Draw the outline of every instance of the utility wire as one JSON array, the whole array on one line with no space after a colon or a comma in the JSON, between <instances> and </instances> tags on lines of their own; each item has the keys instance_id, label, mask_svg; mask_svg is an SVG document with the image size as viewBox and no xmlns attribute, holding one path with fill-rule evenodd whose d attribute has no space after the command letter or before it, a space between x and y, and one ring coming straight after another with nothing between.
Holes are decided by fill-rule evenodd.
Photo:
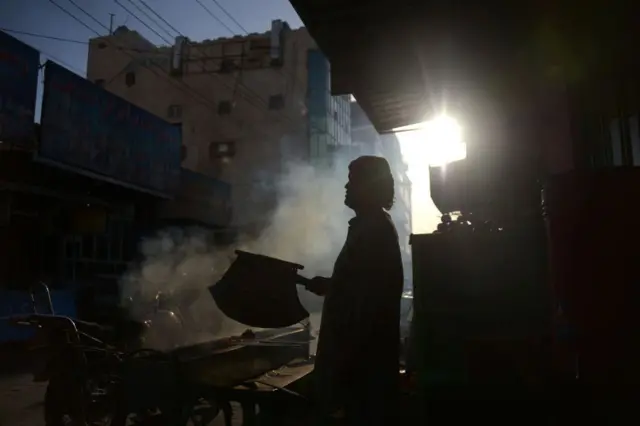
<instances>
[{"instance_id":1,"label":"utility wire","mask_svg":"<svg viewBox=\"0 0 640 426\"><path fill-rule=\"evenodd\" d=\"M132 5L150 21L163 31L166 34L171 38L173 38L176 36L164 28L142 8L137 4L131 0L126 0Z\"/></svg>"},{"instance_id":2,"label":"utility wire","mask_svg":"<svg viewBox=\"0 0 640 426\"><path fill-rule=\"evenodd\" d=\"M205 100L206 104L201 102L204 105L209 107L213 113L217 113L217 108L215 107L215 103L203 95L195 91L189 86L184 83L180 84L189 91L195 99L195 96ZM142 24L153 32L166 42L171 44L146 23L142 20L134 13L123 5L117 0L113 1L121 7ZM67 10L53 1L54 0L48 0L61 10L89 29L97 35L101 35L96 31L87 25ZM261 111L264 109L251 102L250 98L245 97L245 100L251 105ZM257 94L245 86L242 86L263 102L266 102ZM73 4L86 15L91 16L91 15L75 3L71 3ZM177 87L173 80L163 75L174 87ZM106 26L98 21L97 19L92 19L97 23L104 28L108 30ZM151 71L159 77L158 73L145 66L143 67ZM231 90L235 90L223 81L222 82L225 86ZM126 54L133 59L137 59L137 58L129 54ZM164 73L164 69L157 67Z\"/></svg>"},{"instance_id":3,"label":"utility wire","mask_svg":"<svg viewBox=\"0 0 640 426\"><path fill-rule=\"evenodd\" d=\"M114 0L114 2L124 9L128 13L168 44L172 43L167 40L130 10L119 2L118 0ZM52 0L49 0L61 10L88 29L98 35L101 35L67 10ZM68 0L85 15L89 17L100 26L107 30L107 27L72 0ZM233 31L226 25L199 0L196 0L209 14L233 34ZM240 82L235 86L240 86L250 93L267 106L269 104L259 95L249 88L241 83ZM252 103L248 97L244 97L246 101L253 106L261 110L262 108ZM236 89L230 87L227 83L222 82L224 85L235 93ZM183 83L192 93L194 91L187 85ZM279 113L283 116L289 118L283 114ZM204 96L199 94L198 94L198 96Z\"/></svg>"},{"instance_id":4,"label":"utility wire","mask_svg":"<svg viewBox=\"0 0 640 426\"><path fill-rule=\"evenodd\" d=\"M60 5L54 0L49 0L50 4L51 3L70 17L75 20L95 34L100 36L100 33L86 24L82 21L77 18L74 14L67 9ZM203 105L212 108L210 103L211 101L205 97L193 91L189 86L184 85L189 91L195 99L199 101ZM167 79L173 87L179 88L175 83L174 85L174 80L167 78L164 74L165 71L161 68L162 73L159 73L150 68L146 66L142 65L142 67L150 71L159 77ZM134 60L138 58L125 51L122 52Z\"/></svg>"},{"instance_id":5,"label":"utility wire","mask_svg":"<svg viewBox=\"0 0 640 426\"><path fill-rule=\"evenodd\" d=\"M67 9L57 3L53 0L49 0L49 2L62 11L77 22L87 29L93 33L99 35L97 36L102 36L97 32L91 27L72 13Z\"/></svg>"},{"instance_id":6,"label":"utility wire","mask_svg":"<svg viewBox=\"0 0 640 426\"><path fill-rule=\"evenodd\" d=\"M5 28L0 28L0 30L9 33L24 35L40 38L54 40L64 42L79 44L88 45L90 42L85 41L70 39L60 37L52 36L45 35L41 34L18 30L16 30Z\"/></svg>"},{"instance_id":7,"label":"utility wire","mask_svg":"<svg viewBox=\"0 0 640 426\"><path fill-rule=\"evenodd\" d=\"M224 27L232 34L234 34L234 31L228 26L216 15L200 0L195 0L207 13Z\"/></svg>"},{"instance_id":8,"label":"utility wire","mask_svg":"<svg viewBox=\"0 0 640 426\"><path fill-rule=\"evenodd\" d=\"M196 99L202 104L209 107L214 113L218 111L215 106L215 103L211 104L212 101L203 95L194 91L191 87L183 83L181 85ZM101 36L99 32L96 31L80 19L67 9L57 3L53 0L48 1L84 27L88 29L96 35ZM149 28L147 24L116 0L113 1L115 2L145 26ZM166 78L174 87L178 87L173 80L162 75L148 67L141 65L142 67L151 71L157 76ZM255 96L261 101L268 105L259 95L244 85L239 83L244 89ZM71 0L68 0L84 14L88 16L92 16L88 12ZM262 111L263 109L257 106L253 103L245 95L245 99L248 103ZM109 28L96 19L91 19L107 30ZM133 59L137 59L136 57L126 52L122 52ZM281 112L278 114L290 120L290 117ZM227 88L236 91L223 81L222 82ZM157 66L163 73L167 71ZM163 38L154 30L153 32ZM231 31L225 24L224 26ZM198 0L195 0L199 3L202 3Z\"/></svg>"},{"instance_id":9,"label":"utility wire","mask_svg":"<svg viewBox=\"0 0 640 426\"><path fill-rule=\"evenodd\" d=\"M140 65L144 68L150 71L159 77L165 79L174 87L180 89L179 85L183 87L183 93L190 93L194 99L198 100L203 105L209 108L213 112L217 112L214 102L201 94L196 92L189 86L183 83L181 84L165 75L165 70L157 66L155 67L161 70L161 74L146 66ZM97 35L100 36L99 32L89 26L79 19L71 12L53 0L48 0L59 9L72 18ZM125 51L124 53L132 59L134 60L139 59ZM108 29L105 25L96 20L102 27ZM83 13L88 14L85 10L76 5L78 8L82 9Z\"/></svg>"},{"instance_id":10,"label":"utility wire","mask_svg":"<svg viewBox=\"0 0 640 426\"><path fill-rule=\"evenodd\" d=\"M240 24L235 18L226 8L222 6L218 0L212 0L224 14L236 24L245 34L245 35L249 35L251 33L247 29ZM288 74L285 76L282 70L278 69L278 72L286 78L289 77L298 82L301 82L299 78L295 74Z\"/></svg>"},{"instance_id":11,"label":"utility wire","mask_svg":"<svg viewBox=\"0 0 640 426\"><path fill-rule=\"evenodd\" d=\"M155 30L136 15L132 12L126 8L116 0L114 0L116 4L117 4L122 7L131 15L147 28L156 34L158 34ZM127 0L128 2L134 4L135 7L135 4L131 2L133 1L131 0ZM163 38L164 41L170 44L170 42ZM204 63L203 65L203 70L204 68Z\"/></svg>"},{"instance_id":12,"label":"utility wire","mask_svg":"<svg viewBox=\"0 0 640 426\"><path fill-rule=\"evenodd\" d=\"M0 31L19 35L23 35L38 38L82 45L90 45L90 41L85 41L54 36L36 33L31 32L0 27ZM44 55L81 74L86 73L77 68L63 61L57 57L38 47L32 46L35 49L39 51ZM128 48L115 46L119 50L124 50L139 53L158 53L158 50ZM227 56L217 56L212 59L223 59ZM121 73L117 74L121 76Z\"/></svg>"},{"instance_id":13,"label":"utility wire","mask_svg":"<svg viewBox=\"0 0 640 426\"><path fill-rule=\"evenodd\" d=\"M268 106L268 101L266 101L258 94L244 84L238 79L233 89L216 75L206 74L212 77L217 77L223 85L232 90L234 94L237 93L237 88L242 87L247 92L254 96L264 104L264 106ZM235 35L234 31L228 26L208 8L203 4L201 0L195 0L206 12L229 31L233 35ZM249 33L226 9L215 0L212 1L228 16L248 35ZM150 10L171 28L184 37L182 33L170 24L156 12L151 9ZM297 121L289 116L285 113L281 111L277 113L295 125ZM295 75L285 75L281 70L277 71L286 78L292 78L295 80L299 81ZM250 104L255 107L257 106L249 101L248 97L244 96L244 99ZM148 8L150 7L142 0L138 0ZM310 124L313 129L318 130L322 130L311 124ZM141 20L134 15L135 18L142 22ZM204 63L203 65L203 72L204 70ZM261 111L263 109L258 107ZM206 59L203 56L202 59Z\"/></svg>"},{"instance_id":14,"label":"utility wire","mask_svg":"<svg viewBox=\"0 0 640 426\"><path fill-rule=\"evenodd\" d=\"M223 13L232 21L243 31L248 34L249 33L232 15L216 0L212 0Z\"/></svg>"},{"instance_id":15,"label":"utility wire","mask_svg":"<svg viewBox=\"0 0 640 426\"><path fill-rule=\"evenodd\" d=\"M122 7L131 15L147 28L157 34L158 34L154 29L141 19L134 13L129 10L126 8L121 4L120 4L118 0L114 0L115 3ZM255 107L259 110L262 111L261 107L254 104L247 98L244 99L250 104ZM224 85L228 88L234 90L234 94L235 93L235 89L233 89L223 81L222 80L223 85ZM263 100L258 96L257 95L258 99ZM165 38L164 40L170 44ZM204 64L203 66L203 71L204 69Z\"/></svg>"},{"instance_id":16,"label":"utility wire","mask_svg":"<svg viewBox=\"0 0 640 426\"><path fill-rule=\"evenodd\" d=\"M139 0L141 4L165 24L176 33L179 35L181 35L180 31L178 30L174 27L166 20L152 8L143 0Z\"/></svg>"},{"instance_id":17,"label":"utility wire","mask_svg":"<svg viewBox=\"0 0 640 426\"><path fill-rule=\"evenodd\" d=\"M235 32L230 28L216 15L199 0L195 0L202 8L206 10L209 15L213 17L216 21L220 23L229 31L231 35L235 35ZM258 94L250 88L238 80L236 86L243 87L244 91L251 94L264 103L264 106L268 106L268 101L266 101ZM277 112L280 116L285 118L295 124L295 120L290 117L283 112ZM245 33L248 34L245 28ZM284 75L281 71L279 72ZM228 12L224 11L228 14ZM235 88L234 91L235 94Z\"/></svg>"},{"instance_id":18,"label":"utility wire","mask_svg":"<svg viewBox=\"0 0 640 426\"><path fill-rule=\"evenodd\" d=\"M31 36L60 41L77 43L80 44L86 44L88 43L77 40L66 39L57 37L43 36L42 35L24 31L5 29L7 28L0 28L0 31L11 33ZM42 55L52 59L65 66L71 70L79 74L84 74L85 72L66 62L56 56L49 53L43 49L39 48L28 43L25 43L39 52ZM43 68L44 64L41 64L39 68Z\"/></svg>"},{"instance_id":19,"label":"utility wire","mask_svg":"<svg viewBox=\"0 0 640 426\"><path fill-rule=\"evenodd\" d=\"M124 9L131 15L146 27L157 34L157 32L132 12L120 4L118 0L113 0ZM236 93L238 84L236 84L236 88L233 88L226 83L217 76L213 76L210 74L205 74L210 77L215 78L223 84L224 86L233 91L234 95ZM256 108L260 111L264 111L263 110L262 106L254 104L249 97L245 95L244 98L249 104ZM266 101L257 94L245 86L242 86L249 92L254 95L257 99L267 105ZM208 59L203 56L199 59ZM203 71L205 71L204 64L203 65ZM183 33L178 33L181 35Z\"/></svg>"},{"instance_id":20,"label":"utility wire","mask_svg":"<svg viewBox=\"0 0 640 426\"><path fill-rule=\"evenodd\" d=\"M121 3L117 0L114 0L115 3L123 9L131 16L132 16L139 22L151 31L156 35L162 40L169 45L171 45L171 41L167 39L146 23L134 13Z\"/></svg>"},{"instance_id":21,"label":"utility wire","mask_svg":"<svg viewBox=\"0 0 640 426\"><path fill-rule=\"evenodd\" d=\"M250 35L249 31L244 27L234 18L232 14L225 9L217 0L212 0L222 11L226 15L243 31L244 31L245 35ZM299 80L295 74L285 74L280 68L276 71L286 79L291 79L299 83L305 84ZM210 15L212 15L218 22L222 21L209 10L207 9ZM240 85L249 91L255 93L245 85L240 83ZM231 34L236 35L228 26L224 25ZM290 119L290 117L286 116L285 113L281 113L281 115ZM195 0L199 3L200 3L200 0Z\"/></svg>"},{"instance_id":22,"label":"utility wire","mask_svg":"<svg viewBox=\"0 0 640 426\"><path fill-rule=\"evenodd\" d=\"M77 8L82 13L90 19L97 23L99 25L104 28L109 32L109 28L92 15L87 12L81 7L73 0L68 0L71 4Z\"/></svg>"},{"instance_id":23,"label":"utility wire","mask_svg":"<svg viewBox=\"0 0 640 426\"><path fill-rule=\"evenodd\" d=\"M65 66L69 69L75 72L80 76L86 75L86 72L79 69L74 66L73 66L57 57L49 53L42 49L40 49L33 47L37 50L43 55ZM41 69L44 65L44 63L40 65Z\"/></svg>"},{"instance_id":24,"label":"utility wire","mask_svg":"<svg viewBox=\"0 0 640 426\"><path fill-rule=\"evenodd\" d=\"M46 39L63 42L75 44L90 45L90 42L81 40L73 39L66 38L43 34L5 28L0 27L0 31L3 31L9 33L29 36L32 37ZM119 50L126 50L141 53L156 53L158 50L143 49L139 49L123 47L115 47Z\"/></svg>"}]
</instances>

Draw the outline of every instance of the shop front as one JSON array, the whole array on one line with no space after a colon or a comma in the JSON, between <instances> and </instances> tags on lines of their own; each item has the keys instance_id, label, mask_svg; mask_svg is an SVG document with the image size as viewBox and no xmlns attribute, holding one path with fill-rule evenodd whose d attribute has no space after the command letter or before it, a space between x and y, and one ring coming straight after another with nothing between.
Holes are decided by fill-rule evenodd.
<instances>
[{"instance_id":1,"label":"shop front","mask_svg":"<svg viewBox=\"0 0 640 426\"><path fill-rule=\"evenodd\" d=\"M41 126L31 125L31 131L37 136L33 148L0 150L0 255L0 291L4 292L1 316L29 310L28 291L35 283L44 282L51 289L55 312L94 320L99 306L114 307L119 298L118 281L134 259L140 234L140 224L148 221L160 201L173 197L179 181L181 130L61 67L50 62L46 64ZM16 334L0 329L0 340L16 340Z\"/></svg>"}]
</instances>

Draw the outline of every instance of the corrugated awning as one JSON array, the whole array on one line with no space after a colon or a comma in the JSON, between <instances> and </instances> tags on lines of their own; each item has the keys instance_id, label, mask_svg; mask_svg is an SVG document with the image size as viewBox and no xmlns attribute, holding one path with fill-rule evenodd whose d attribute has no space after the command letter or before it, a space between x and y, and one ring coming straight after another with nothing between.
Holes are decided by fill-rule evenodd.
<instances>
[{"instance_id":1,"label":"corrugated awning","mask_svg":"<svg viewBox=\"0 0 640 426\"><path fill-rule=\"evenodd\" d=\"M443 102L455 104L468 101L470 92L480 88L490 96L508 95L524 74L536 74L550 65L562 64L570 72L577 71L576 75L591 68L595 57L593 51L609 52L601 40L620 31L621 16L633 16L623 0L601 1L587 1L577 9L573 1L565 0L546 1L478 0L474 1L396 0L289 0L332 65L332 90L334 94L353 94L379 132L386 132L421 121L442 107ZM483 100L475 99L475 105L482 104Z\"/></svg>"}]
</instances>

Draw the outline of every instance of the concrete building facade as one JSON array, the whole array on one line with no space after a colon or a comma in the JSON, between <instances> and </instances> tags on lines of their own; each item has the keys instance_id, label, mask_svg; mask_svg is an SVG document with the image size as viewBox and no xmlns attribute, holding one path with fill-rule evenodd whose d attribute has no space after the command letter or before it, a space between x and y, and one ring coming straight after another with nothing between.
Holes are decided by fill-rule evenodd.
<instances>
[{"instance_id":1,"label":"concrete building facade","mask_svg":"<svg viewBox=\"0 0 640 426\"><path fill-rule=\"evenodd\" d=\"M330 93L330 71L328 63L304 27L293 31L284 21L274 20L268 32L205 41L194 43L183 37L177 37L174 46L156 47L137 32L121 27L109 36L91 39L87 70L87 78L132 103L183 127L182 167L232 184L233 223L238 227L259 228L268 220L268 213L277 203L276 182L289 163L295 161L313 162L324 157L335 144L350 144L349 103L347 97L332 97Z\"/></svg>"},{"instance_id":2,"label":"concrete building facade","mask_svg":"<svg viewBox=\"0 0 640 426\"><path fill-rule=\"evenodd\" d=\"M393 134L380 135L357 102L352 102L350 110L351 116L351 124L352 156L365 155L374 155L381 156L387 159L393 172L395 184L395 201L390 213L398 232L402 253L407 287L410 287L412 271L411 264L411 251L409 240L412 230L411 183L407 174L408 167L403 158L398 138Z\"/></svg>"}]
</instances>

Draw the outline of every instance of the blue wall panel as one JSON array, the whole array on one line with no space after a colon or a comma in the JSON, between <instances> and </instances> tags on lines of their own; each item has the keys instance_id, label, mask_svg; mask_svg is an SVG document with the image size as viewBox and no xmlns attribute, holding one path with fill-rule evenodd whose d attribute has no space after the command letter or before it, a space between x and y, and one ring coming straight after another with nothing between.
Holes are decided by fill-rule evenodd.
<instances>
[{"instance_id":1,"label":"blue wall panel","mask_svg":"<svg viewBox=\"0 0 640 426\"><path fill-rule=\"evenodd\" d=\"M39 56L38 51L4 32L0 31L0 140L8 141L18 144L25 142L34 135L34 117L38 78Z\"/></svg>"},{"instance_id":2,"label":"blue wall panel","mask_svg":"<svg viewBox=\"0 0 640 426\"><path fill-rule=\"evenodd\" d=\"M350 101L349 96L331 96L330 63L320 50L309 50L307 57L308 79L308 97L307 101L308 107L309 131L312 157L325 157L329 151L328 146L333 145L350 145Z\"/></svg>"},{"instance_id":3,"label":"blue wall panel","mask_svg":"<svg viewBox=\"0 0 640 426\"><path fill-rule=\"evenodd\" d=\"M22 291L0 290L0 343L27 340L33 336L33 329L26 327L19 327L9 324L7 317L12 315L23 314L27 314L32 312L32 305L29 293ZM63 289L59 290L51 290L51 297L55 313L68 316L72 318L76 317L76 307L75 292L71 289Z\"/></svg>"},{"instance_id":4,"label":"blue wall panel","mask_svg":"<svg viewBox=\"0 0 640 426\"><path fill-rule=\"evenodd\" d=\"M180 180L181 144L181 128L169 123L57 65L49 61L46 67L42 114L42 134L38 153L38 157L81 172L90 172L98 178L102 176L123 184L137 187L168 195L175 193Z\"/></svg>"}]
</instances>

